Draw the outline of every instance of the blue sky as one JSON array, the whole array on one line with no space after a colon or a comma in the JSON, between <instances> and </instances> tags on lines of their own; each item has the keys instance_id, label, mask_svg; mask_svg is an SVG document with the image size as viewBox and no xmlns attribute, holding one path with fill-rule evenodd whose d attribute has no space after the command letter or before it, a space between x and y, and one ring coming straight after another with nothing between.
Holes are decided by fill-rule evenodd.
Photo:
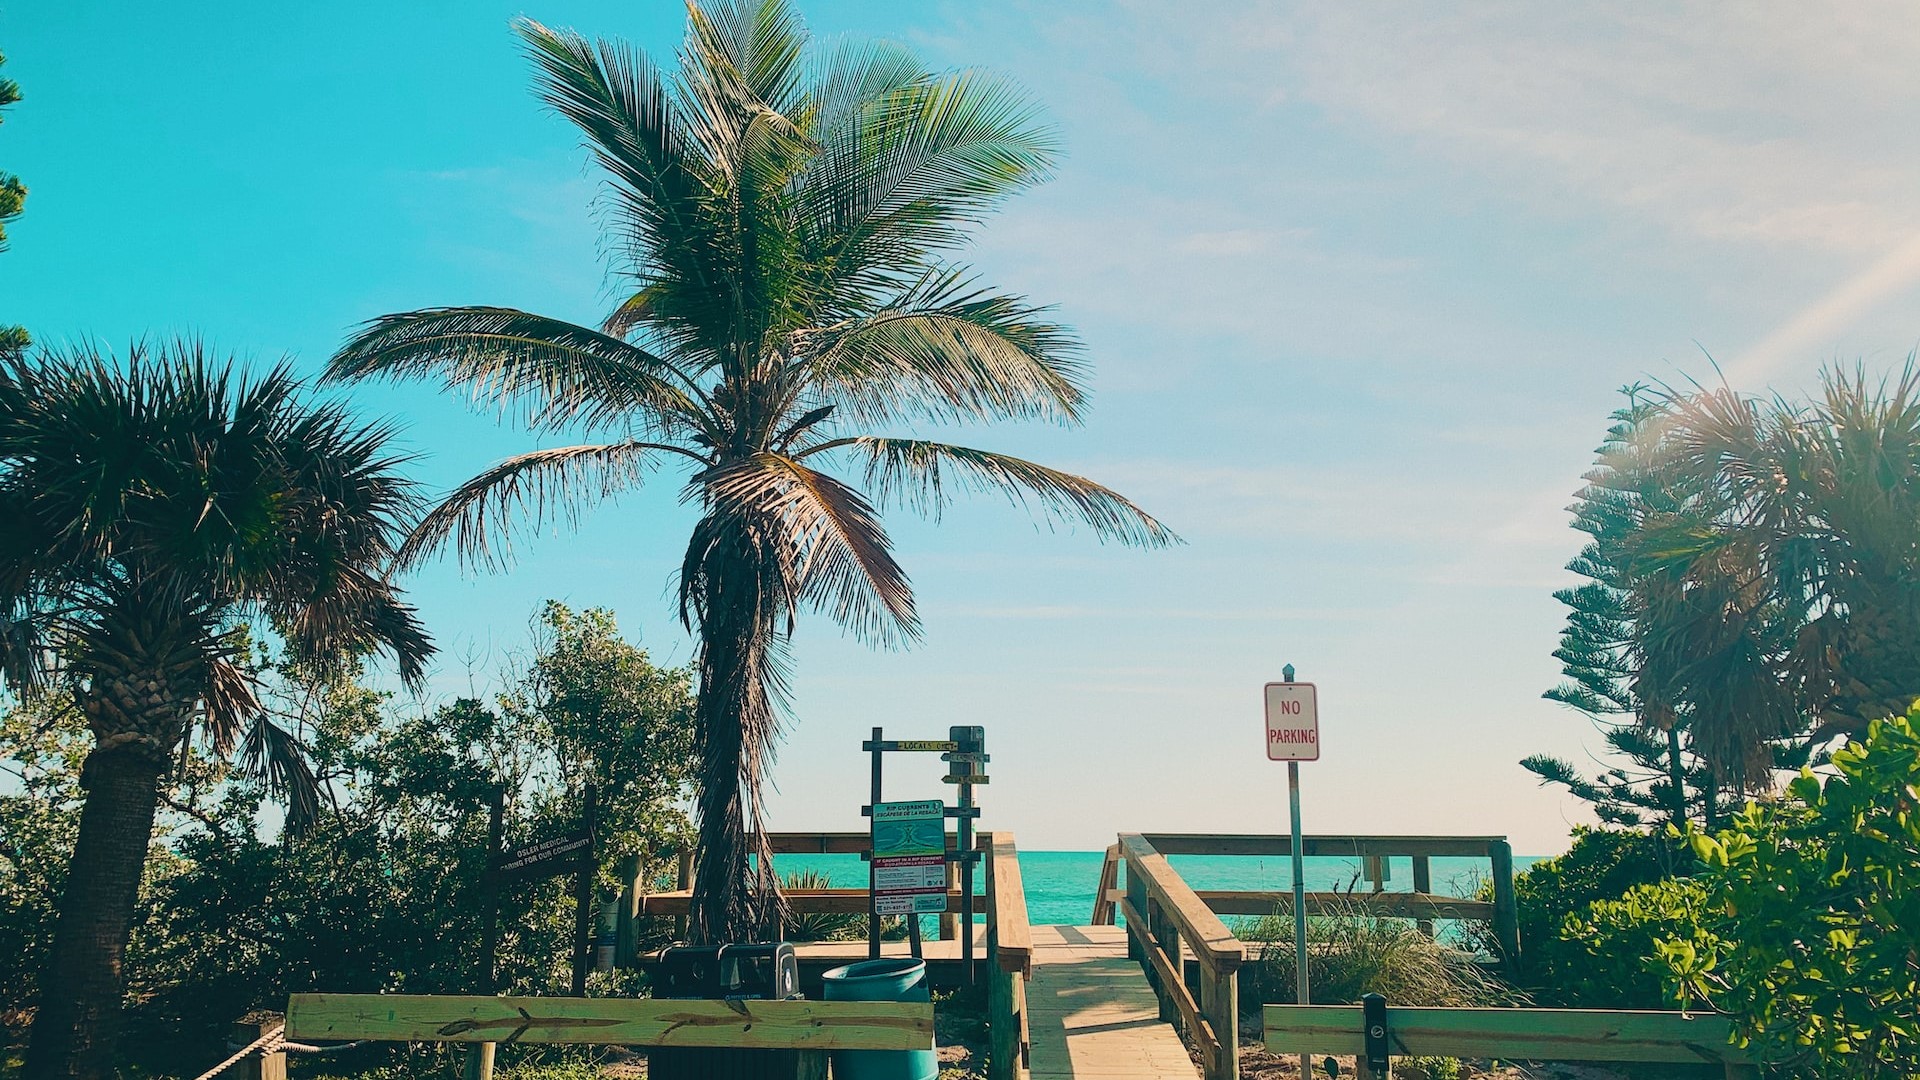
<instances>
[{"instance_id":1,"label":"blue sky","mask_svg":"<svg viewBox=\"0 0 1920 1080\"><path fill-rule=\"evenodd\" d=\"M817 618L800 626L794 723L776 770L776 828L856 828L866 780L858 740L875 723L904 738L984 723L994 758L986 819L1034 849L1098 847L1120 829L1283 831L1284 775L1261 757L1260 685L1290 661L1320 685L1325 759L1304 769L1309 831L1510 834L1521 852L1555 852L1584 812L1515 765L1536 750L1583 759L1598 742L1580 718L1538 698L1555 680L1561 565L1579 546L1564 513L1623 383L1711 375L1710 354L1738 387L1801 391L1832 358L1896 366L1920 335L1920 155L1909 137L1920 115L1919 27L1899 5L1555 5L856 3L805 3L815 33L896 37L942 66L986 65L1025 84L1058 122L1068 152L1056 181L1014 202L982 232L973 259L987 281L1053 304L1082 332L1096 366L1094 413L1083 429L999 428L975 440L1084 472L1130 493L1189 541L1171 553L1114 550L991 501L961 504L937 525L893 517L896 545L919 590L928 636L913 652L871 653ZM0 3L0 45L27 97L0 128L0 163L33 189L0 267L0 315L51 341L193 332L240 356L316 369L354 323L391 310L487 302L591 321L612 295L596 243L593 178L569 128L537 107L507 22L517 14L670 52L684 25L676 3ZM409 584L444 649L435 694L485 687L545 597L610 608L659 660L687 659L668 590L689 519L666 476L568 532L536 539L510 574L476 578L437 564ZM355 389L365 411L402 420L423 480L440 490L533 439L419 386ZM932 765L902 764L895 796L939 795Z\"/></svg>"}]
</instances>

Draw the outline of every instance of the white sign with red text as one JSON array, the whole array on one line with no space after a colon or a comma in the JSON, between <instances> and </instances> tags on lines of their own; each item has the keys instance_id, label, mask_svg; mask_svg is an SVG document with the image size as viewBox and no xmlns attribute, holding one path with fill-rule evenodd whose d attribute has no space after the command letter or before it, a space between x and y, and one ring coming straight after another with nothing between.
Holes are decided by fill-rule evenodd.
<instances>
[{"instance_id":1,"label":"white sign with red text","mask_svg":"<svg viewBox=\"0 0 1920 1080\"><path fill-rule=\"evenodd\" d=\"M1320 750L1316 687L1314 683L1283 682L1265 684L1265 711L1268 759L1275 761L1312 761L1320 759Z\"/></svg>"}]
</instances>

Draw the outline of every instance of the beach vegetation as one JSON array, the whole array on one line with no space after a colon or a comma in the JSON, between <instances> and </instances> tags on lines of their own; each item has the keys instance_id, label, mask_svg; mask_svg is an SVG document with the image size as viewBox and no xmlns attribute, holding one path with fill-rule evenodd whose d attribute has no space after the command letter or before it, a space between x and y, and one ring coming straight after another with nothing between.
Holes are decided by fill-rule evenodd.
<instances>
[{"instance_id":1,"label":"beach vegetation","mask_svg":"<svg viewBox=\"0 0 1920 1080\"><path fill-rule=\"evenodd\" d=\"M1783 1074L1812 1077L1861 1077L1878 1080L1920 1075L1920 815L1920 703L1904 714L1871 723L1864 736L1835 751L1830 772L1803 771L1778 798L1750 801L1718 834L1692 829L1685 834L1701 865L1693 879L1638 886L1620 900L1598 904L1590 917L1569 926L1599 955L1636 955L1665 981L1674 1005L1715 1008L1735 1017L1740 1040Z\"/></svg>"},{"instance_id":2,"label":"beach vegetation","mask_svg":"<svg viewBox=\"0 0 1920 1080\"><path fill-rule=\"evenodd\" d=\"M9 245L6 226L24 212L27 189L19 177L0 168L0 252L6 251ZM0 357L20 354L30 345L31 339L23 327L0 324ZM0 123L4 123L6 109L20 101L22 96L18 83L0 75ZM4 67L7 58L0 53L0 68Z\"/></svg>"},{"instance_id":3,"label":"beach vegetation","mask_svg":"<svg viewBox=\"0 0 1920 1080\"><path fill-rule=\"evenodd\" d=\"M518 530L539 531L678 466L682 500L697 512L677 579L679 616L695 635L698 852L690 928L695 941L753 940L784 916L765 838L761 794L785 712L790 636L801 611L819 611L861 640L890 647L920 636L912 589L879 516L888 503L937 516L961 490L995 492L1104 539L1155 547L1173 534L1117 492L1085 478L996 452L896 434L905 425L1015 420L1078 423L1087 413L1086 367L1073 334L1028 299L981 284L958 257L974 224L1008 197L1048 177L1058 140L1023 92L983 71L935 73L899 45L855 40L817 49L785 0L725 0L689 6L689 31L676 69L626 45L522 20L517 24L545 103L577 127L606 181L603 207L621 300L594 326L498 307L429 308L375 318L332 358L333 379L429 379L496 411L514 411L540 433L585 433L592 441L537 450L502 461L465 483L429 514L402 553L404 563L450 547L472 564L499 565Z\"/></svg>"},{"instance_id":4,"label":"beach vegetation","mask_svg":"<svg viewBox=\"0 0 1920 1080\"><path fill-rule=\"evenodd\" d=\"M1314 1004L1352 1004L1368 993L1380 993L1397 1005L1472 1007L1514 1003L1518 996L1476 962L1473 955L1430 937L1411 920L1368 915L1356 904L1352 910L1311 916L1307 921L1309 990ZM1289 914L1277 914L1243 922L1233 929L1237 937L1260 947L1258 960L1240 970L1243 1003L1293 1003L1296 999L1295 919Z\"/></svg>"},{"instance_id":5,"label":"beach vegetation","mask_svg":"<svg viewBox=\"0 0 1920 1080\"><path fill-rule=\"evenodd\" d=\"M231 1021L253 1009L282 1009L290 991L484 993L480 932L485 917L488 820L494 790L505 785L504 841L515 845L563 833L577 826L584 784L602 784L602 852L643 856L642 872L655 888L671 888L676 852L692 840L686 805L694 766L690 671L655 665L605 611L549 603L536 616L530 654L504 660L495 695L422 706L346 669L322 675L258 641L241 661L264 707L305 749L322 811L300 829L278 828L266 780L191 742L166 777L126 959L125 1027L119 1065L164 1075L193 1075L223 1057ZM21 790L0 794L0 949L20 959L20 977L0 980L0 1015L15 1049L33 1010L58 915L56 905L81 811L80 771L93 739L72 699L45 695L0 711L0 753ZM567 993L574 912L571 877L511 882L499 892L498 990L523 994ZM406 1066L411 1076L450 1066L447 1056L419 1048L377 1045L326 1060L322 1068ZM501 1057L502 1068L569 1062L552 1048L517 1048ZM641 990L634 972L593 976L595 992ZM663 945L672 928L657 919L641 925L641 948ZM602 859L601 894L617 889L611 857Z\"/></svg>"}]
</instances>

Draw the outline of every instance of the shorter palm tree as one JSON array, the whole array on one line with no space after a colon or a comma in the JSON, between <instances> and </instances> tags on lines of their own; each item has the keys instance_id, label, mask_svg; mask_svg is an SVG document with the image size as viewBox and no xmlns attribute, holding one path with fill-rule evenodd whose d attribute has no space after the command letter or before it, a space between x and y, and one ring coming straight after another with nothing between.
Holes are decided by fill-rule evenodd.
<instances>
[{"instance_id":1,"label":"shorter palm tree","mask_svg":"<svg viewBox=\"0 0 1920 1080\"><path fill-rule=\"evenodd\" d=\"M134 349L123 364L92 350L0 361L0 606L0 676L16 693L71 693L96 738L81 775L87 793L23 1075L35 1079L112 1076L127 941L164 775L196 730L221 755L243 748L246 764L287 800L295 824L315 811L312 783L295 738L266 718L238 662L250 624L272 629L294 657L317 667L379 649L394 656L405 679L418 680L432 643L383 574L418 512L415 492L389 448L390 428L361 426L337 405L309 405L284 366L253 380L209 359L198 343Z\"/></svg>"},{"instance_id":2,"label":"shorter palm tree","mask_svg":"<svg viewBox=\"0 0 1920 1080\"><path fill-rule=\"evenodd\" d=\"M1693 483L1708 485L1726 510L1713 526L1666 544L1662 557L1688 562L1689 606L1702 612L1707 631L1689 637L1717 637L1728 620L1784 627L1773 645L1722 650L1717 662L1684 664L1677 674L1702 698L1722 703L1723 720L1696 731L1705 751L1733 766L1743 753L1760 769L1770 764L1766 742L1795 735L1812 745L1841 734L1863 734L1872 720L1905 711L1920 694L1920 368L1910 363L1898 379L1872 383L1863 372L1828 371L1823 394L1813 406L1748 398L1723 389L1670 400L1668 445L1675 469ZM1774 675L1774 690L1745 696L1715 683L1730 671L1765 668Z\"/></svg>"}]
</instances>

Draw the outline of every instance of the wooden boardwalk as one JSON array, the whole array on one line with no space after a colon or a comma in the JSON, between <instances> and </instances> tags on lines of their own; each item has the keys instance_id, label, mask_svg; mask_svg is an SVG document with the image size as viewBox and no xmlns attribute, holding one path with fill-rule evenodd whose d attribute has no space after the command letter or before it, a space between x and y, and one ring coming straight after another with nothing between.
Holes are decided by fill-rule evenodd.
<instances>
[{"instance_id":1,"label":"wooden boardwalk","mask_svg":"<svg viewBox=\"0 0 1920 1080\"><path fill-rule=\"evenodd\" d=\"M1171 1025L1161 1020L1159 1003L1138 962L1126 959L1125 929L1115 927L1033 926L1032 931L1033 974L1026 989L1031 1041L1029 1064L1032 1080L1091 1078L1102 1080L1191 1080L1199 1075L1184 1044Z\"/></svg>"}]
</instances>

